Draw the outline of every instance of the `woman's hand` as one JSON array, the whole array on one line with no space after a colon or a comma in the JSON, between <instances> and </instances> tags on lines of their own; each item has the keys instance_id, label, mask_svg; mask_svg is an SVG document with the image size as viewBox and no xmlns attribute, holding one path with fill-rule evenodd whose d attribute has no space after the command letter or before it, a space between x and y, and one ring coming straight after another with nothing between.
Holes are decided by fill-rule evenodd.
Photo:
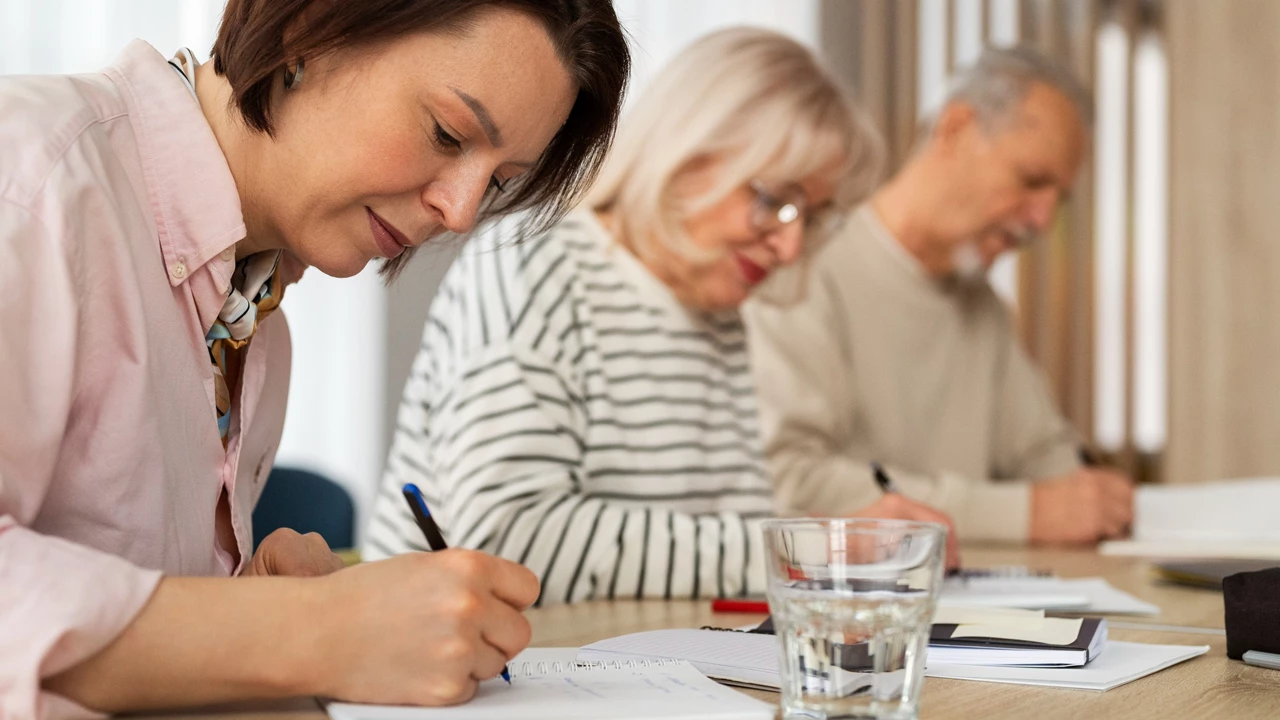
<instances>
[{"instance_id":1,"label":"woman's hand","mask_svg":"<svg viewBox=\"0 0 1280 720\"><path fill-rule=\"evenodd\" d=\"M317 672L328 680L312 691L348 701L435 706L462 703L474 695L479 681L497 676L508 661L529 644L532 627L522 614L538 597L540 586L535 574L516 563L475 551L452 549L428 553L412 553L357 566L323 578L319 597L327 614L316 626L321 633L321 646L316 648Z\"/></svg>"},{"instance_id":2,"label":"woman's hand","mask_svg":"<svg viewBox=\"0 0 1280 720\"><path fill-rule=\"evenodd\" d=\"M876 502L854 513L852 517L906 520L935 523L945 526L947 530L945 568L951 569L960 567L960 556L958 546L958 540L952 519L947 515L926 505L913 501L898 493L885 493Z\"/></svg>"},{"instance_id":3,"label":"woman's hand","mask_svg":"<svg viewBox=\"0 0 1280 720\"><path fill-rule=\"evenodd\" d=\"M286 576L305 577L326 575L345 567L340 557L331 551L325 540L317 533L300 534L291 529L281 528L264 538L251 560L242 573L240 577L261 576Z\"/></svg>"}]
</instances>

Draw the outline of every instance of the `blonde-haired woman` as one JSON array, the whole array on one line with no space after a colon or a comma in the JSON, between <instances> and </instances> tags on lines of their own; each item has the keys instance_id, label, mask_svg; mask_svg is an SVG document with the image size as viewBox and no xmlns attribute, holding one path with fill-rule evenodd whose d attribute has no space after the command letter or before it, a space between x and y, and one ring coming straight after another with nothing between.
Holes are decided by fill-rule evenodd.
<instances>
[{"instance_id":1,"label":"blonde-haired woman","mask_svg":"<svg viewBox=\"0 0 1280 720\"><path fill-rule=\"evenodd\" d=\"M395 438L365 549L371 559L425 547L399 492L403 483L417 483L451 544L485 550L528 565L544 582L540 604L618 597L690 597L764 592L764 570L759 521L772 513L771 488L760 454L755 395L738 308L777 268L793 263L867 192L876 167L877 142L846 95L803 46L774 32L736 28L705 36L665 68L625 121L602 176L582 209L542 236L520 238L500 225L458 260L434 301L419 355L405 389ZM896 496L887 496L870 514L940 520L946 518Z\"/></svg>"}]
</instances>

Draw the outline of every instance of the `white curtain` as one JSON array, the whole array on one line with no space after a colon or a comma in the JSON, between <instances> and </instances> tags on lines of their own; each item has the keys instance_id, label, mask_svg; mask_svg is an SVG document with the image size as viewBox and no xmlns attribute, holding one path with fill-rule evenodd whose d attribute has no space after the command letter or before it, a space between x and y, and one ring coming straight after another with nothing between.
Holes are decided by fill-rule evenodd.
<instances>
[{"instance_id":1,"label":"white curtain","mask_svg":"<svg viewBox=\"0 0 1280 720\"><path fill-rule=\"evenodd\" d=\"M615 0L614 5L621 21L632 39L633 67L630 97L634 98L665 63L694 39L711 31L734 25L750 25L770 28L787 34L811 47L817 47L819 0Z\"/></svg>"},{"instance_id":2,"label":"white curtain","mask_svg":"<svg viewBox=\"0 0 1280 720\"><path fill-rule=\"evenodd\" d=\"M277 462L318 470L348 488L356 502L361 528L384 462L386 403L387 294L372 269L351 280L334 280L312 270L288 292L284 304L292 329L294 358L288 416ZM0 0L0 74L89 72L107 65L132 38L141 37L166 55L180 47L190 47L200 60L207 58L221 15L223 0ZM709 31L731 25L748 24L778 29L813 47L817 41L818 0L617 0L614 4L633 41L635 65L631 93L633 97L646 86L653 74L691 40Z\"/></svg>"}]
</instances>

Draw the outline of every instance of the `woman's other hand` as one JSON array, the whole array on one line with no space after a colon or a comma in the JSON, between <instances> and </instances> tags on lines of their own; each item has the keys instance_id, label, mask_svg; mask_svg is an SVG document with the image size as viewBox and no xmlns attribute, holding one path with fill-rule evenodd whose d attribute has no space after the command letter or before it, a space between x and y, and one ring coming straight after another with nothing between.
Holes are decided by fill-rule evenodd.
<instances>
[{"instance_id":1,"label":"woman's other hand","mask_svg":"<svg viewBox=\"0 0 1280 720\"><path fill-rule=\"evenodd\" d=\"M333 553L322 536L313 532L304 535L287 528L281 528L268 535L258 547L250 562L241 573L241 577L260 576L283 576L306 577L326 575L343 568L344 564L339 556Z\"/></svg>"}]
</instances>

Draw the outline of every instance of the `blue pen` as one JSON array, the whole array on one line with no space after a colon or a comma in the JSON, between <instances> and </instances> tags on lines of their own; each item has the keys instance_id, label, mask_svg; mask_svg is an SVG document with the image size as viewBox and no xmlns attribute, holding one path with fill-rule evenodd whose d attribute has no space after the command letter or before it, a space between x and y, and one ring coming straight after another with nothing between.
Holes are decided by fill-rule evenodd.
<instances>
[{"instance_id":1,"label":"blue pen","mask_svg":"<svg viewBox=\"0 0 1280 720\"><path fill-rule=\"evenodd\" d=\"M447 545L440 530L432 518L419 488L413 483L404 484L402 491L417 524L424 536L428 545L433 552L447 549ZM510 685L511 680L508 668L504 666L500 676Z\"/></svg>"}]
</instances>

